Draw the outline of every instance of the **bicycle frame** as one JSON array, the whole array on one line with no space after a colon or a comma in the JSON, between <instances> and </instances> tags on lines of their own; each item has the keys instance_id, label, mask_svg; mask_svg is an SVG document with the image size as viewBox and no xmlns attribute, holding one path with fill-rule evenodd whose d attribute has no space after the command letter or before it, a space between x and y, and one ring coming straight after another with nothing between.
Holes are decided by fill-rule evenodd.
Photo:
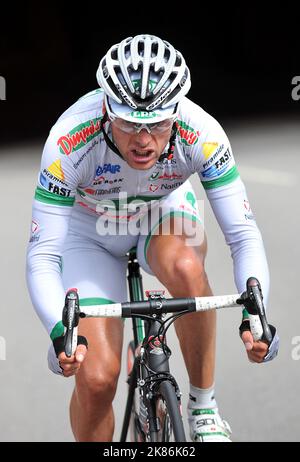
<instances>
[{"instance_id":1,"label":"bicycle frame","mask_svg":"<svg viewBox=\"0 0 300 462\"><path fill-rule=\"evenodd\" d=\"M128 277L127 275L129 289L130 301L142 301L144 298L143 293L142 276L140 272L140 268L134 252L130 252L128 263ZM137 385L137 379L139 363L139 357L135 356L131 373L128 379L129 383L129 387L122 429L120 439L121 443L126 441L129 426L134 396L134 392ZM132 322L134 343L134 350L136 350L139 344L144 339L144 326L141 319L132 318Z\"/></svg>"},{"instance_id":2,"label":"bicycle frame","mask_svg":"<svg viewBox=\"0 0 300 462\"><path fill-rule=\"evenodd\" d=\"M126 441L130 421L135 389L138 385L138 380L145 380L148 376L151 384L151 377L159 381L167 379L173 383L176 391L179 393L179 389L175 380L170 373L169 362L170 351L166 354L166 345L164 350L158 354L147 354L147 350L145 353L147 366L143 366L144 362L140 354L135 354L133 366L128 380L129 386L128 394L120 440L122 442ZM137 262L135 251L129 252L128 269L128 280L130 299L131 302L144 300L142 278L138 261ZM155 320L151 321L143 320L140 318L132 318L134 345L135 352L145 339L149 339L157 336L161 324ZM158 431L156 415L156 410L150 397L148 399L147 406L149 421L149 433ZM148 366L153 372L150 376L146 368ZM152 345L153 348L159 349L160 341L156 345ZM148 342L146 350L152 349Z\"/></svg>"},{"instance_id":3,"label":"bicycle frame","mask_svg":"<svg viewBox=\"0 0 300 462\"><path fill-rule=\"evenodd\" d=\"M168 438L169 432L160 434L160 416L169 414L172 424L173 434L177 441L186 441L179 408L180 394L177 384L169 369L169 358L171 353L165 342L165 334L172 323L177 317L189 313L200 312L224 308L245 306L249 316L249 323L246 330L250 329L254 339L265 341L272 349L269 354L276 356L278 348L278 338L275 338L276 331L273 327L273 335L266 318L262 294L259 281L254 277L247 278L246 291L241 294L185 298L174 298L166 299L159 294L153 294L144 301L142 279L135 251L131 250L129 254L128 265L128 278L130 301L103 305L103 304L84 307L79 307L79 296L76 288L67 290L62 316L62 322L66 329L63 338L63 350L67 357L71 357L75 352L77 345L77 331L80 318L93 317L105 317L132 318L133 326L134 347L133 351L134 361L132 368L129 372L129 389L121 436L121 442L125 442L131 418L136 388L140 391L142 423L144 427L144 417L147 411L147 434L153 442L157 441L159 437ZM161 402L165 403L167 411L157 412L156 406ZM136 427L139 433L140 420L136 421ZM164 314L172 315L163 322ZM163 424L163 430L169 427Z\"/></svg>"}]
</instances>

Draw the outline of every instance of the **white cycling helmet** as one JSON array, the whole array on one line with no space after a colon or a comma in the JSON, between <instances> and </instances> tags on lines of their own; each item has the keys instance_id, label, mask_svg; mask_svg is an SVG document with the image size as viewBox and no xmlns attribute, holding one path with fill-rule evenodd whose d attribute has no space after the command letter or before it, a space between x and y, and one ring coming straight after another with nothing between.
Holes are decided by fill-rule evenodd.
<instances>
[{"instance_id":1,"label":"white cycling helmet","mask_svg":"<svg viewBox=\"0 0 300 462\"><path fill-rule=\"evenodd\" d=\"M152 35L143 34L125 39L118 44L112 46L100 62L97 72L97 80L105 93L106 108L110 117L119 117L135 123L147 118L149 123L154 123L174 116L177 112L178 103L187 93L191 87L190 73L182 54L166 41Z\"/></svg>"}]
</instances>

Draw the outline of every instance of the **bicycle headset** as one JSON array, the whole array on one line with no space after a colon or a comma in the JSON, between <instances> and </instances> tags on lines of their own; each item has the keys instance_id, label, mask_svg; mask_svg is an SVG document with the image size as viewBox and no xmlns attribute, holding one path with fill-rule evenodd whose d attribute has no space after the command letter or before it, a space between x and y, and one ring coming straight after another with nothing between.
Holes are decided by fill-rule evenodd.
<instances>
[{"instance_id":1,"label":"bicycle headset","mask_svg":"<svg viewBox=\"0 0 300 462\"><path fill-rule=\"evenodd\" d=\"M105 111L101 123L101 129L105 140L110 149L123 159L119 149L109 137L104 128L106 122L119 118L139 124L146 119L150 120L149 125L157 123L166 119L173 119L172 129L167 153L163 153L158 160L162 162L165 158L172 159L174 150L176 133L176 119L178 112L179 101L187 94L191 86L190 72L181 53L174 48L170 43L153 35L144 34L126 38L118 44L112 46L101 60L96 75L98 83L105 93Z\"/></svg>"}]
</instances>

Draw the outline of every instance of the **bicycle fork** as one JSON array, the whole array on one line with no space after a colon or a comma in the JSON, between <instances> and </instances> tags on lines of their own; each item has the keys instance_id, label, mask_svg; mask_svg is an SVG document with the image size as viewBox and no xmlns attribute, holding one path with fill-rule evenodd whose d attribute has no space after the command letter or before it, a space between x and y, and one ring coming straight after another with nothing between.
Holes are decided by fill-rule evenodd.
<instances>
[{"instance_id":1,"label":"bicycle fork","mask_svg":"<svg viewBox=\"0 0 300 462\"><path fill-rule=\"evenodd\" d=\"M157 408L159 393L159 386L162 381L167 380L172 383L179 398L180 394L178 386L174 378L170 375L169 360L171 352L165 343L163 338L158 336L160 325L158 321L151 322L151 324L147 334L148 340L141 352L140 365L140 377L144 378L143 382L138 385L142 388L143 403L147 410L148 416L149 432L151 441L158 441L158 432L162 431L159 416L160 409Z\"/></svg>"}]
</instances>

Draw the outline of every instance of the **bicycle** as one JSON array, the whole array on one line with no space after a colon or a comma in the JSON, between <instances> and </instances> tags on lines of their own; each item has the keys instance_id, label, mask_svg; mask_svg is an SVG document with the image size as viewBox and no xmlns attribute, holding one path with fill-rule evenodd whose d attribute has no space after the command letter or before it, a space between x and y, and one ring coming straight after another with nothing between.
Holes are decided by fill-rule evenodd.
<instances>
[{"instance_id":1,"label":"bicycle","mask_svg":"<svg viewBox=\"0 0 300 462\"><path fill-rule=\"evenodd\" d=\"M77 331L80 318L89 317L113 317L132 318L133 334L133 339L128 346L128 394L120 440L125 443L130 428L132 442L186 442L181 410L181 394L175 378L170 372L169 361L171 354L166 342L166 332L174 321L179 317L189 313L229 307L246 306L249 313L250 328L255 340L261 339L270 344L272 340L272 335L266 317L259 281L253 277L248 279L246 291L240 294L221 296L169 299L164 298L163 291L150 291L146 292L148 299L144 301L142 277L135 250L131 250L128 255L128 281L130 302L119 303L79 308L79 300L77 289L71 289L67 291L63 315L63 323L66 328L64 343L65 354L70 357L76 349L77 343ZM167 313L171 315L166 318Z\"/></svg>"}]
</instances>

